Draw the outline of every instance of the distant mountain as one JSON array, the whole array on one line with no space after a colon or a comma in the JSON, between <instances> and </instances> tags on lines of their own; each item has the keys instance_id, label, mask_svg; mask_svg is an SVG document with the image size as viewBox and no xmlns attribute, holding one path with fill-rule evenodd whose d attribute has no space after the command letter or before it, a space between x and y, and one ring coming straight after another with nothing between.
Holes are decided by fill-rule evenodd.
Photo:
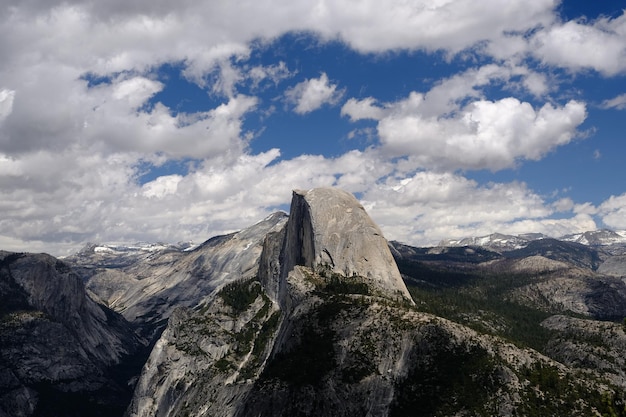
<instances>
[{"instance_id":1,"label":"distant mountain","mask_svg":"<svg viewBox=\"0 0 626 417\"><path fill-rule=\"evenodd\" d=\"M626 231L613 231L606 229L594 231L588 231L583 233L567 235L560 238L559 240L574 242L590 246L606 246L619 245L626 246Z\"/></svg>"},{"instance_id":2,"label":"distant mountain","mask_svg":"<svg viewBox=\"0 0 626 417\"><path fill-rule=\"evenodd\" d=\"M515 250L523 248L531 242L548 238L548 236L538 233L526 233L515 236L497 233L492 234L480 237L468 237L460 239L448 239L440 241L438 246L445 247L453 247L474 246L481 247L501 252ZM626 253L626 231L613 231L606 229L600 230L568 235L556 239L561 241L578 243L589 246L601 247L605 250L614 254Z\"/></svg>"},{"instance_id":3,"label":"distant mountain","mask_svg":"<svg viewBox=\"0 0 626 417\"><path fill-rule=\"evenodd\" d=\"M477 246L499 251L505 251L519 249L525 246L532 241L542 239L547 237L541 234L528 234L516 236L496 233L480 237L469 237L461 239L455 239L443 240L437 246L448 247Z\"/></svg>"},{"instance_id":4,"label":"distant mountain","mask_svg":"<svg viewBox=\"0 0 626 417\"><path fill-rule=\"evenodd\" d=\"M471 286L488 278L500 280L499 285L513 281L509 293L501 296L517 300L525 305L558 313L567 312L604 320L621 320L626 314L626 257L620 255L612 256L604 252L602 248L548 238L528 242L525 247L500 253L480 247L449 247L415 248L390 241L393 253L406 282L411 285L431 289L444 290L461 286Z\"/></svg>"},{"instance_id":5,"label":"distant mountain","mask_svg":"<svg viewBox=\"0 0 626 417\"><path fill-rule=\"evenodd\" d=\"M96 273L99 268L115 269L128 267L139 262L149 262L166 254L182 253L192 250L198 246L188 242L176 244L154 243L141 242L128 245L114 244L105 244L87 243L80 251L75 254L62 258L69 263L87 279Z\"/></svg>"},{"instance_id":6,"label":"distant mountain","mask_svg":"<svg viewBox=\"0 0 626 417\"><path fill-rule=\"evenodd\" d=\"M505 252L505 257L512 258L522 258L540 255L549 259L566 262L570 264L584 268L588 268L595 271L603 261L601 255L595 248L579 243L548 238L532 241L522 248Z\"/></svg>"}]
</instances>

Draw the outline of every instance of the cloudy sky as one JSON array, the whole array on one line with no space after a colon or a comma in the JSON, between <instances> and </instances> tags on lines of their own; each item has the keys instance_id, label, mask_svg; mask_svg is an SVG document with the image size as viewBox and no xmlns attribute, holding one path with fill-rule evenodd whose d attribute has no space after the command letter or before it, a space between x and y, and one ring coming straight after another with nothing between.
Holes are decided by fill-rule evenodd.
<instances>
[{"instance_id":1,"label":"cloudy sky","mask_svg":"<svg viewBox=\"0 0 626 417\"><path fill-rule=\"evenodd\" d=\"M432 245L443 239L500 232L507 233L540 232L554 236L599 228L626 229L626 18L623 1L487 0L307 0L176 0L3 0L0 11L0 249L68 254L89 242L199 241L248 226L277 210L288 210L292 190L335 185L355 194L389 238L416 245Z\"/></svg>"}]
</instances>

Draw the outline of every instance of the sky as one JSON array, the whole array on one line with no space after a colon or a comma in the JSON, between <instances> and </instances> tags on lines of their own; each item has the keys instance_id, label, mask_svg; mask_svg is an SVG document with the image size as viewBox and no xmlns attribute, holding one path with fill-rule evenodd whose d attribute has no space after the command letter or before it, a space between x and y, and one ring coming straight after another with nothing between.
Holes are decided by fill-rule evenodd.
<instances>
[{"instance_id":1,"label":"sky","mask_svg":"<svg viewBox=\"0 0 626 417\"><path fill-rule=\"evenodd\" d=\"M624 179L626 148L626 17L624 1L530 0L386 0L238 0L135 0L4 0L0 8L0 249L68 255L88 243L195 242L250 226L278 210L288 211L293 189L333 186L354 193L387 238L418 246L436 245L442 239L502 233L540 232L552 237L604 228L626 230L626 183Z\"/></svg>"}]
</instances>

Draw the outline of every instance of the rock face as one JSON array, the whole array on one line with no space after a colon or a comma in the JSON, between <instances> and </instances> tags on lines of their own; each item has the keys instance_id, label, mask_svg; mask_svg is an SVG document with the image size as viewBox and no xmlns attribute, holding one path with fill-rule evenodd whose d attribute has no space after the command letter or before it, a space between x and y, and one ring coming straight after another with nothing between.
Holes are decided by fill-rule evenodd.
<instances>
[{"instance_id":1,"label":"rock face","mask_svg":"<svg viewBox=\"0 0 626 417\"><path fill-rule=\"evenodd\" d=\"M361 303L377 305L370 314L378 315L378 297L398 306L401 317L412 302L385 240L379 229L352 195L336 189L316 189L306 192L294 191L289 219L282 229L269 232L264 240L257 279L250 280L245 277L222 288L215 298L191 310L178 310L157 344L141 377L128 414L134 416L173 415L184 412L219 416L248 415L253 404L258 404L261 397L267 397L266 388L276 382L283 387L275 392L277 404L267 405L260 415L289 415L289 409L282 406L291 393L288 382L296 371L287 369L288 376L271 376L282 369L286 357L301 355L300 349L316 349L306 344L314 343L318 336L322 341L321 352L311 352L313 356L300 358L310 362L312 375L303 378L319 383L326 371L334 367L336 351L334 341L326 339L335 329L326 329L326 318L319 322L319 310L350 308L350 302L336 303L335 298L357 294ZM379 374L373 383L367 382L360 388L363 398L388 398L392 387L387 370L380 372L375 369L380 358L376 357L363 370L356 359L345 359L347 368L357 367L354 384L374 371ZM346 413L358 412L353 405L345 405ZM333 379L353 371L335 371ZM381 348L381 354L387 362L388 347ZM342 320L334 325L338 329L346 324ZM403 360L400 347L395 360ZM372 325L364 314L365 327ZM316 358L330 362L319 363ZM396 366L396 372L405 372Z\"/></svg>"},{"instance_id":2,"label":"rock face","mask_svg":"<svg viewBox=\"0 0 626 417\"><path fill-rule=\"evenodd\" d=\"M616 277L626 277L626 255L616 255L618 256L613 256L607 259L602 263L598 269L598 272L604 274Z\"/></svg>"},{"instance_id":3,"label":"rock face","mask_svg":"<svg viewBox=\"0 0 626 417\"><path fill-rule=\"evenodd\" d=\"M97 304L87 297L82 280L64 263L48 255L19 254L0 251L0 415L13 416L51 413L61 415L70 415L87 406L100 403L102 415L124 406L127 387L121 386L107 374L110 369L135 353L143 346L143 342L121 316ZM63 404L58 400L63 398L69 402ZM116 395L121 401L114 400Z\"/></svg>"},{"instance_id":4,"label":"rock face","mask_svg":"<svg viewBox=\"0 0 626 417\"><path fill-rule=\"evenodd\" d=\"M116 257L109 257L108 265L120 265L119 267L97 268L86 276L88 289L113 310L123 315L127 320L143 329L145 337L150 338L160 333L175 309L179 307L195 307L213 297L215 290L234 280L255 277L258 271L258 265L266 235L283 228L287 220L286 213L278 212L258 223L241 231L227 235L212 238L193 250L189 251L177 251L169 249L164 251L157 251L130 263L126 255L119 264ZM101 254L93 254L94 260L101 265L105 263ZM86 262L84 253L80 264L84 270Z\"/></svg>"},{"instance_id":5,"label":"rock face","mask_svg":"<svg viewBox=\"0 0 626 417\"><path fill-rule=\"evenodd\" d=\"M358 276L367 278L368 284L388 294L401 296L410 301L410 295L402 279L386 241L377 225L370 218L361 205L352 194L337 189L327 188L319 188L307 191L294 191L287 230L284 255L283 275L287 274L296 264L315 269L326 268L330 271L347 277Z\"/></svg>"}]
</instances>

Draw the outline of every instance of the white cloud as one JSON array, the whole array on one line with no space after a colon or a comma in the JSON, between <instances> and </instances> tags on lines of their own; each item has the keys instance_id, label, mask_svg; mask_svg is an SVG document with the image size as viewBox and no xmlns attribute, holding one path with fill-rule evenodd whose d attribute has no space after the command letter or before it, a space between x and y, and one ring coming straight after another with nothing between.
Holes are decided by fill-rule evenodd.
<instances>
[{"instance_id":1,"label":"white cloud","mask_svg":"<svg viewBox=\"0 0 626 417\"><path fill-rule=\"evenodd\" d=\"M351 98L342 106L341 113L342 116L348 116L352 122L365 119L379 120L385 115L385 110L382 108L376 105L376 100L372 97L368 97L364 99L359 100Z\"/></svg>"},{"instance_id":2,"label":"white cloud","mask_svg":"<svg viewBox=\"0 0 626 417\"><path fill-rule=\"evenodd\" d=\"M113 86L111 95L113 99L127 102L130 109L135 109L143 104L155 94L162 90L163 84L140 76L127 79L121 79L121 81L114 83Z\"/></svg>"},{"instance_id":3,"label":"white cloud","mask_svg":"<svg viewBox=\"0 0 626 417\"><path fill-rule=\"evenodd\" d=\"M611 99L604 100L601 106L602 108L607 109L613 108L619 110L625 110L626 108L626 93L617 96Z\"/></svg>"},{"instance_id":4,"label":"white cloud","mask_svg":"<svg viewBox=\"0 0 626 417\"><path fill-rule=\"evenodd\" d=\"M55 66L43 67L30 69L33 73L33 80L24 86L15 96L11 112L0 127L0 150L11 153L45 149L92 148L105 153L134 152L146 155L161 153L174 158L190 157L199 158L218 157L240 154L247 145L246 134L242 129L243 117L256 106L257 98L239 95L210 110L191 114L179 113L175 115L164 105L157 103L152 108L144 107L149 99L163 88L163 84L141 76L120 76L110 82L89 88L85 80L75 81L78 75L72 71L65 73Z\"/></svg>"},{"instance_id":5,"label":"white cloud","mask_svg":"<svg viewBox=\"0 0 626 417\"><path fill-rule=\"evenodd\" d=\"M618 196L612 196L598 207L598 212L604 224L611 228L624 230L626 227L626 193Z\"/></svg>"},{"instance_id":6,"label":"white cloud","mask_svg":"<svg viewBox=\"0 0 626 417\"><path fill-rule=\"evenodd\" d=\"M143 195L147 197L163 198L164 196L175 194L177 190L179 184L183 178L181 175L167 175L165 176L161 176L150 182L146 183L142 186L143 190Z\"/></svg>"},{"instance_id":7,"label":"white cloud","mask_svg":"<svg viewBox=\"0 0 626 417\"><path fill-rule=\"evenodd\" d=\"M521 76L523 85L528 85L529 92L540 95L547 90L542 76L522 66L501 66L493 64L466 71L438 82L427 93L411 92L407 98L396 102L379 104L371 97L360 100L351 98L342 107L341 114L349 117L351 121L370 119L378 121L377 129L381 144L380 151L388 155L409 158L408 170L423 168L451 170L462 169L484 169L497 170L514 167L519 160L526 159L537 160L558 146L568 143L576 136L578 127L586 117L585 104L573 100L561 108L546 104L538 110L526 102L510 97L495 101L484 100L483 89L497 83L507 87L512 78Z\"/></svg>"},{"instance_id":8,"label":"white cloud","mask_svg":"<svg viewBox=\"0 0 626 417\"><path fill-rule=\"evenodd\" d=\"M590 216L582 213L559 219L549 218L555 212L544 200L521 183L501 183L482 186L461 176L448 173L419 172L410 177L389 179L385 184L370 189L364 194L363 201L365 207L373 218L382 228L387 238L418 245L435 245L442 239L484 235L496 232L516 234L528 232L538 232L557 237L573 231L595 230L596 224Z\"/></svg>"},{"instance_id":9,"label":"white cloud","mask_svg":"<svg viewBox=\"0 0 626 417\"><path fill-rule=\"evenodd\" d=\"M418 1L408 2L395 1L383 2L372 0L361 1L357 4L347 0L329 2L320 2L311 15L311 26L333 38L336 33L353 47L364 52L373 52L399 48L435 50L441 49L457 52L483 41L501 36L504 31L513 31L524 32L541 24L546 24L552 21L555 4L552 0L541 0L530 2L508 2L504 8L500 1L492 0L477 2L466 0Z\"/></svg>"},{"instance_id":10,"label":"white cloud","mask_svg":"<svg viewBox=\"0 0 626 417\"><path fill-rule=\"evenodd\" d=\"M608 76L614 75L626 71L626 12L619 17L612 19L604 17L590 23L582 21L570 21L560 24L556 24L545 30L538 31L532 39L530 46L532 53L544 62L550 65L555 65L575 70L592 69Z\"/></svg>"},{"instance_id":11,"label":"white cloud","mask_svg":"<svg viewBox=\"0 0 626 417\"><path fill-rule=\"evenodd\" d=\"M288 102L294 105L294 111L299 114L305 114L318 109L326 104L335 105L343 95L343 91L337 89L337 85L330 83L326 73L322 73L319 78L309 79L299 83L285 92L285 96Z\"/></svg>"},{"instance_id":12,"label":"white cloud","mask_svg":"<svg viewBox=\"0 0 626 417\"><path fill-rule=\"evenodd\" d=\"M15 96L15 91L10 90L6 89L0 89L0 123L12 112L14 96Z\"/></svg>"},{"instance_id":13,"label":"white cloud","mask_svg":"<svg viewBox=\"0 0 626 417\"><path fill-rule=\"evenodd\" d=\"M412 93L407 99L387 106L387 115L378 122L378 131L381 142L381 151L394 156L408 156L416 168L433 168L450 170L463 169L483 169L498 170L515 166L519 159L538 160L553 149L569 142L576 136L576 129L585 120L586 111L584 103L571 101L560 108L547 104L536 110L530 104L511 97L495 101L482 100L474 101L452 113L448 112L432 115L435 109L442 111L452 107L449 101L441 100L438 106L428 106L429 95Z\"/></svg>"},{"instance_id":14,"label":"white cloud","mask_svg":"<svg viewBox=\"0 0 626 417\"><path fill-rule=\"evenodd\" d=\"M263 81L268 80L272 82L275 86L284 80L292 77L295 75L295 71L290 71L287 65L284 61L280 61L278 64L266 66L257 65L248 70L248 76L252 81L254 87L257 88Z\"/></svg>"}]
</instances>

